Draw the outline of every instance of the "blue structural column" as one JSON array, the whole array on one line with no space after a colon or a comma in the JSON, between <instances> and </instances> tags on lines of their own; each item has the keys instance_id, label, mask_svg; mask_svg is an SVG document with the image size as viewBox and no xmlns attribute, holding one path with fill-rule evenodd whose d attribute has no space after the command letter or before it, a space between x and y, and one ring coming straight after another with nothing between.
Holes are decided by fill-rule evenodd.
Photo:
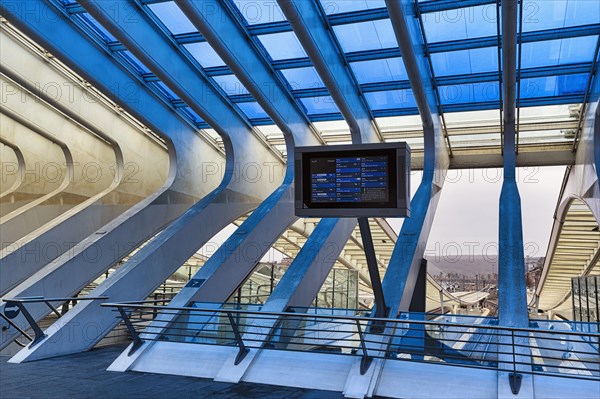
<instances>
[{"instance_id":1,"label":"blue structural column","mask_svg":"<svg viewBox=\"0 0 600 399\"><path fill-rule=\"evenodd\" d=\"M386 3L396 38L419 111L423 126L424 152L423 178L411 203L411 217L405 220L397 241L382 284L389 317L394 318L401 311L408 311L419 275L420 267L430 233L449 162L449 152L445 145L431 74L424 53L424 44L414 6L413 0L388 0ZM383 362L376 358L365 374L361 373L360 361L355 362L349 375L344 390L345 396L356 397L372 396L381 372ZM369 334L368 350L384 357L388 342L386 338L375 334Z\"/></svg>"},{"instance_id":2,"label":"blue structural column","mask_svg":"<svg viewBox=\"0 0 600 399\"><path fill-rule=\"evenodd\" d=\"M411 217L405 220L400 233L383 282L383 288L390 311L389 316L394 317L401 311L407 311L409 307L435 213L449 163L448 150L445 145L431 75L423 49L423 42L417 17L414 13L414 4L412 0L390 0L386 2L394 30L423 124L424 152L423 178L411 203Z\"/></svg>"},{"instance_id":3,"label":"blue structural column","mask_svg":"<svg viewBox=\"0 0 600 399\"><path fill-rule=\"evenodd\" d=\"M498 277L498 309L500 326L528 328L528 315L521 208L520 198L516 180L516 161L517 153L515 116L516 112L517 74L516 68L517 42L517 0L503 0L501 8L502 14L502 62L504 106L503 124L504 176L499 205L499 254ZM528 334L510 337L500 337L498 341L499 354L498 363L498 398L515 397L528 398L534 396L532 375L525 374L530 371L531 353Z\"/></svg>"},{"instance_id":4,"label":"blue structural column","mask_svg":"<svg viewBox=\"0 0 600 399\"><path fill-rule=\"evenodd\" d=\"M499 254L498 277L498 307L500 323L505 326L528 327L528 311L527 307L524 252L521 209L521 204L516 179L516 125L515 121L516 97L516 44L517 10L516 1L502 1L503 71L504 114L503 119L504 177L500 199L499 224Z\"/></svg>"}]
</instances>

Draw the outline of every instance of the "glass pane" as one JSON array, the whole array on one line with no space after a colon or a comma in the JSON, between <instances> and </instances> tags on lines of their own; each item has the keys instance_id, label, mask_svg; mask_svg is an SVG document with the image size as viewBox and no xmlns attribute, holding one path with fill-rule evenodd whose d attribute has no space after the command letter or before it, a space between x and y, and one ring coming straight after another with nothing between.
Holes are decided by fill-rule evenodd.
<instances>
[{"instance_id":1,"label":"glass pane","mask_svg":"<svg viewBox=\"0 0 600 399\"><path fill-rule=\"evenodd\" d=\"M249 102L245 103L238 103L237 105L242 111L249 119L266 118L269 116L266 113L262 108L257 102Z\"/></svg>"},{"instance_id":2,"label":"glass pane","mask_svg":"<svg viewBox=\"0 0 600 399\"><path fill-rule=\"evenodd\" d=\"M171 99L179 99L179 97L167 86L161 81L157 81L159 82L153 82L153 84L157 86L161 92L162 92L168 97Z\"/></svg>"},{"instance_id":3,"label":"glass pane","mask_svg":"<svg viewBox=\"0 0 600 399\"><path fill-rule=\"evenodd\" d=\"M208 43L205 42L186 44L184 46L190 53L200 64L203 68L219 66L223 66L226 64L224 62L212 48Z\"/></svg>"},{"instance_id":4,"label":"glass pane","mask_svg":"<svg viewBox=\"0 0 600 399\"><path fill-rule=\"evenodd\" d=\"M321 4L327 15L349 12L369 9L382 8L386 7L384 0L320 0Z\"/></svg>"},{"instance_id":5,"label":"glass pane","mask_svg":"<svg viewBox=\"0 0 600 399\"><path fill-rule=\"evenodd\" d=\"M319 97L301 98L300 101L306 109L309 115L330 113L334 113L339 112L339 110L333 99L329 96L323 96Z\"/></svg>"},{"instance_id":6,"label":"glass pane","mask_svg":"<svg viewBox=\"0 0 600 399\"><path fill-rule=\"evenodd\" d=\"M235 75L223 75L219 76L213 76L214 81L223 89L228 96L244 94L248 94L248 92L244 86Z\"/></svg>"},{"instance_id":7,"label":"glass pane","mask_svg":"<svg viewBox=\"0 0 600 399\"><path fill-rule=\"evenodd\" d=\"M88 13L83 13L85 14L82 14L83 19L107 41L116 41L117 39L110 33Z\"/></svg>"},{"instance_id":8,"label":"glass pane","mask_svg":"<svg viewBox=\"0 0 600 399\"><path fill-rule=\"evenodd\" d=\"M439 87L441 101L442 105L475 103L480 102L499 101L499 87L498 82L485 82L481 83L444 86Z\"/></svg>"},{"instance_id":9,"label":"glass pane","mask_svg":"<svg viewBox=\"0 0 600 399\"><path fill-rule=\"evenodd\" d=\"M436 76L445 76L478 73L498 71L498 56L497 47L484 48L438 53L431 54L434 71Z\"/></svg>"},{"instance_id":10,"label":"glass pane","mask_svg":"<svg viewBox=\"0 0 600 399\"><path fill-rule=\"evenodd\" d=\"M276 22L286 20L276 0L233 0L236 6L244 18L247 24L251 25L265 23Z\"/></svg>"},{"instance_id":11,"label":"glass pane","mask_svg":"<svg viewBox=\"0 0 600 399\"><path fill-rule=\"evenodd\" d=\"M196 32L197 30L191 22L174 2L168 2L164 3L158 3L147 5L152 11L170 31L173 34L179 34L183 33Z\"/></svg>"},{"instance_id":12,"label":"glass pane","mask_svg":"<svg viewBox=\"0 0 600 399\"><path fill-rule=\"evenodd\" d=\"M125 51L121 52L122 56L141 73L150 73L150 70L130 52L128 51Z\"/></svg>"},{"instance_id":13,"label":"glass pane","mask_svg":"<svg viewBox=\"0 0 600 399\"><path fill-rule=\"evenodd\" d=\"M588 75L586 74L577 74L573 75L554 76L535 78L523 79L520 84L521 88L521 98L532 98L552 96L558 96L574 94L583 94L587 83Z\"/></svg>"},{"instance_id":14,"label":"glass pane","mask_svg":"<svg viewBox=\"0 0 600 399\"><path fill-rule=\"evenodd\" d=\"M495 3L487 5L435 12L422 15L425 31L427 39L430 43L490 36L497 36L496 9Z\"/></svg>"},{"instance_id":15,"label":"glass pane","mask_svg":"<svg viewBox=\"0 0 600 399\"><path fill-rule=\"evenodd\" d=\"M293 90L301 89L314 88L320 88L324 87L324 84L318 75L316 69L313 67L306 67L304 68L296 68L292 69L280 70L280 71L291 86Z\"/></svg>"},{"instance_id":16,"label":"glass pane","mask_svg":"<svg viewBox=\"0 0 600 399\"><path fill-rule=\"evenodd\" d=\"M557 0L540 2L539 0L525 0L523 4L523 30L524 32L541 30L600 23L600 7L597 0Z\"/></svg>"},{"instance_id":17,"label":"glass pane","mask_svg":"<svg viewBox=\"0 0 600 399\"><path fill-rule=\"evenodd\" d=\"M301 45L296 36L293 32L284 32L282 33L271 34L258 36L258 38L269 54L272 60L276 60L289 59L307 57L307 55Z\"/></svg>"},{"instance_id":18,"label":"glass pane","mask_svg":"<svg viewBox=\"0 0 600 399\"><path fill-rule=\"evenodd\" d=\"M378 49L398 47L392 25L389 19L381 20L333 26L333 29L339 41L344 52L349 52Z\"/></svg>"},{"instance_id":19,"label":"glass pane","mask_svg":"<svg viewBox=\"0 0 600 399\"><path fill-rule=\"evenodd\" d=\"M409 108L416 107L414 96L411 90L408 89L404 90L393 90L382 92L375 92L365 93L364 95L369 105L372 110L380 110L398 108Z\"/></svg>"},{"instance_id":20,"label":"glass pane","mask_svg":"<svg viewBox=\"0 0 600 399\"><path fill-rule=\"evenodd\" d=\"M202 118L195 112L192 109L188 107L185 107L181 109L187 114L197 123L203 122Z\"/></svg>"},{"instance_id":21,"label":"glass pane","mask_svg":"<svg viewBox=\"0 0 600 399\"><path fill-rule=\"evenodd\" d=\"M552 40L539 42L523 43L522 48L522 68L528 68L586 62L592 62L593 60L597 37L593 36L586 36L586 37Z\"/></svg>"},{"instance_id":22,"label":"glass pane","mask_svg":"<svg viewBox=\"0 0 600 399\"><path fill-rule=\"evenodd\" d=\"M350 63L351 67L357 79L360 84L386 82L386 81L407 80L408 78L404 65L400 57L386 59L365 61Z\"/></svg>"}]
</instances>

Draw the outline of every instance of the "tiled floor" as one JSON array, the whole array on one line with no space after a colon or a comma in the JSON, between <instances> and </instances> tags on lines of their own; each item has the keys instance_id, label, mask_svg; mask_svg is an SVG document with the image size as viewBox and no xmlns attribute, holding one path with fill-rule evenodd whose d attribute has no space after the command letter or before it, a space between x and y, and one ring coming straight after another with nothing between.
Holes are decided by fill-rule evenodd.
<instances>
[{"instance_id":1,"label":"tiled floor","mask_svg":"<svg viewBox=\"0 0 600 399\"><path fill-rule=\"evenodd\" d=\"M215 382L211 380L187 377L130 372L122 373L105 371L108 366L124 348L122 345L101 348L80 354L21 364L7 363L8 357L2 356L0 363L0 399L51 398L135 399L172 398L182 399L193 398L206 398L223 399L227 398L286 399L300 398L304 399L331 398L342 398L342 393L282 387L248 383L232 384Z\"/></svg>"}]
</instances>

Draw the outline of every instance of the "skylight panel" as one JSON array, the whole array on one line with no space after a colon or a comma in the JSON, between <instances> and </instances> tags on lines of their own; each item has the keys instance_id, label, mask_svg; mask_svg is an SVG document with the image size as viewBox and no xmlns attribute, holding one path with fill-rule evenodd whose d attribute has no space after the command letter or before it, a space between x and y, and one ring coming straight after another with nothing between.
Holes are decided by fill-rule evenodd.
<instances>
[{"instance_id":1,"label":"skylight panel","mask_svg":"<svg viewBox=\"0 0 600 399\"><path fill-rule=\"evenodd\" d=\"M316 88L320 88L324 87L324 83L323 83L314 67L306 67L302 68L297 68L280 70L292 89L292 90L305 89Z\"/></svg>"},{"instance_id":2,"label":"skylight panel","mask_svg":"<svg viewBox=\"0 0 600 399\"><path fill-rule=\"evenodd\" d=\"M197 43L185 44L184 46L190 53L200 64L204 68L220 66L224 66L225 64L223 60L219 56L206 41Z\"/></svg>"},{"instance_id":3,"label":"skylight panel","mask_svg":"<svg viewBox=\"0 0 600 399\"><path fill-rule=\"evenodd\" d=\"M435 12L424 14L422 16L426 36L429 43L441 42L445 41L469 39L497 35L496 7L495 3L487 5Z\"/></svg>"},{"instance_id":4,"label":"skylight panel","mask_svg":"<svg viewBox=\"0 0 600 399\"><path fill-rule=\"evenodd\" d=\"M182 109L188 116L189 117L197 123L200 123L204 122L202 118L194 111L189 107L183 107Z\"/></svg>"},{"instance_id":5,"label":"skylight panel","mask_svg":"<svg viewBox=\"0 0 600 399\"><path fill-rule=\"evenodd\" d=\"M395 57L393 58L364 61L350 63L350 65L359 83L359 84L376 83L401 80L407 80L408 78L405 67L401 58L399 57Z\"/></svg>"},{"instance_id":6,"label":"skylight panel","mask_svg":"<svg viewBox=\"0 0 600 399\"><path fill-rule=\"evenodd\" d=\"M411 108L416 107L415 99L411 89L406 89L404 90L394 90L364 93L364 95L369 105L372 110L380 110L400 108Z\"/></svg>"},{"instance_id":7,"label":"skylight panel","mask_svg":"<svg viewBox=\"0 0 600 399\"><path fill-rule=\"evenodd\" d=\"M529 68L547 66L554 66L567 64L584 63L592 63L597 40L597 36L586 36L584 37L570 38L536 42L523 43L522 48L522 68Z\"/></svg>"},{"instance_id":8,"label":"skylight panel","mask_svg":"<svg viewBox=\"0 0 600 399\"><path fill-rule=\"evenodd\" d=\"M246 94L248 94L248 91L235 75L219 75L212 77L214 80L228 96Z\"/></svg>"},{"instance_id":9,"label":"skylight panel","mask_svg":"<svg viewBox=\"0 0 600 399\"><path fill-rule=\"evenodd\" d=\"M151 10L169 30L173 34L179 34L192 32L196 32L197 30L191 22L174 2L167 2L163 3L156 3L148 5Z\"/></svg>"},{"instance_id":10,"label":"skylight panel","mask_svg":"<svg viewBox=\"0 0 600 399\"><path fill-rule=\"evenodd\" d=\"M498 82L483 82L481 83L463 84L457 85L441 86L439 87L440 97L442 105L468 104L473 103L488 102L499 101L499 86Z\"/></svg>"},{"instance_id":11,"label":"skylight panel","mask_svg":"<svg viewBox=\"0 0 600 399\"><path fill-rule=\"evenodd\" d=\"M118 40L107 30L93 17L89 13L84 13L80 15L84 21L94 30L107 42Z\"/></svg>"},{"instance_id":12,"label":"skylight panel","mask_svg":"<svg viewBox=\"0 0 600 399\"><path fill-rule=\"evenodd\" d=\"M164 93L168 98L172 100L179 99L179 97L166 85L161 81L156 81L158 82L153 82L151 83L157 86L158 86L160 91Z\"/></svg>"},{"instance_id":13,"label":"skylight panel","mask_svg":"<svg viewBox=\"0 0 600 399\"><path fill-rule=\"evenodd\" d=\"M493 72L498 70L498 66L497 47L482 48L456 51L430 54L435 74L437 77L444 76L489 72Z\"/></svg>"},{"instance_id":14,"label":"skylight panel","mask_svg":"<svg viewBox=\"0 0 600 399\"><path fill-rule=\"evenodd\" d=\"M587 82L588 76L587 74L576 74L572 75L567 75L544 77L522 79L520 84L521 88L521 99L558 96L584 94Z\"/></svg>"},{"instance_id":15,"label":"skylight panel","mask_svg":"<svg viewBox=\"0 0 600 399\"><path fill-rule=\"evenodd\" d=\"M397 47L397 43L392 25L389 19L371 21L351 24L337 25L332 27L342 48L345 53L359 51L390 48Z\"/></svg>"},{"instance_id":16,"label":"skylight panel","mask_svg":"<svg viewBox=\"0 0 600 399\"><path fill-rule=\"evenodd\" d=\"M523 4L523 31L525 32L576 26L600 23L600 7L597 0L557 0L541 2L538 0L525 0Z\"/></svg>"},{"instance_id":17,"label":"skylight panel","mask_svg":"<svg viewBox=\"0 0 600 399\"><path fill-rule=\"evenodd\" d=\"M277 22L286 20L284 15L276 0L234 0L234 3L248 25Z\"/></svg>"},{"instance_id":18,"label":"skylight panel","mask_svg":"<svg viewBox=\"0 0 600 399\"><path fill-rule=\"evenodd\" d=\"M267 114L257 102L245 102L243 103L238 103L237 105L248 118L251 119L268 118L269 116Z\"/></svg>"},{"instance_id":19,"label":"skylight panel","mask_svg":"<svg viewBox=\"0 0 600 399\"><path fill-rule=\"evenodd\" d=\"M382 8L386 7L384 0L320 0L322 6L326 14L329 15L350 12L371 9Z\"/></svg>"},{"instance_id":20,"label":"skylight panel","mask_svg":"<svg viewBox=\"0 0 600 399\"><path fill-rule=\"evenodd\" d=\"M297 38L294 32L283 32L281 33L270 34L258 36L258 39L267 51L272 60L278 60L308 57Z\"/></svg>"},{"instance_id":21,"label":"skylight panel","mask_svg":"<svg viewBox=\"0 0 600 399\"><path fill-rule=\"evenodd\" d=\"M339 110L333 99L329 96L320 96L322 97L317 97L301 98L300 101L306 109L308 115L321 114L331 113L335 113L339 112Z\"/></svg>"},{"instance_id":22,"label":"skylight panel","mask_svg":"<svg viewBox=\"0 0 600 399\"><path fill-rule=\"evenodd\" d=\"M150 70L129 51L124 51L120 52L122 57L130 64L141 74L150 73Z\"/></svg>"}]
</instances>

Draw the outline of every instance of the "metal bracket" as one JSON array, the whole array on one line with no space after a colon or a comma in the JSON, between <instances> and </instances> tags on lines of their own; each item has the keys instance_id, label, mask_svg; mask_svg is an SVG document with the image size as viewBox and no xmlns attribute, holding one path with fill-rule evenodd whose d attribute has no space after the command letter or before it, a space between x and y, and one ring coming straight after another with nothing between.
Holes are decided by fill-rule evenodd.
<instances>
[{"instance_id":1,"label":"metal bracket","mask_svg":"<svg viewBox=\"0 0 600 399\"><path fill-rule=\"evenodd\" d=\"M35 320L26 308L22 302L17 301L5 300L8 307L12 305L17 306L29 324L34 333L34 337L30 345L30 348L34 346L45 338L46 336L39 326Z\"/></svg>"},{"instance_id":2,"label":"metal bracket","mask_svg":"<svg viewBox=\"0 0 600 399\"><path fill-rule=\"evenodd\" d=\"M228 318L233 331L234 336L238 345L239 350L234 363L235 366L239 365L243 360L250 350L246 348L240 333L239 332L238 327L231 313L232 312L226 312Z\"/></svg>"},{"instance_id":3,"label":"metal bracket","mask_svg":"<svg viewBox=\"0 0 600 399\"><path fill-rule=\"evenodd\" d=\"M361 376L365 374L369 368L372 362L372 358L368 354L363 332L359 320L356 320L357 330L360 340L362 351L363 353L361 361L360 372Z\"/></svg>"},{"instance_id":4,"label":"metal bracket","mask_svg":"<svg viewBox=\"0 0 600 399\"><path fill-rule=\"evenodd\" d=\"M128 330L132 337L133 343L132 347L128 353L128 357L135 353L144 342L140 337L137 331L134 327L130 320L125 311L122 307L118 307L118 310Z\"/></svg>"},{"instance_id":5,"label":"metal bracket","mask_svg":"<svg viewBox=\"0 0 600 399\"><path fill-rule=\"evenodd\" d=\"M508 379L509 377L509 382L513 395L517 395L519 392L521 387L522 379L522 375L514 372L509 374Z\"/></svg>"}]
</instances>

